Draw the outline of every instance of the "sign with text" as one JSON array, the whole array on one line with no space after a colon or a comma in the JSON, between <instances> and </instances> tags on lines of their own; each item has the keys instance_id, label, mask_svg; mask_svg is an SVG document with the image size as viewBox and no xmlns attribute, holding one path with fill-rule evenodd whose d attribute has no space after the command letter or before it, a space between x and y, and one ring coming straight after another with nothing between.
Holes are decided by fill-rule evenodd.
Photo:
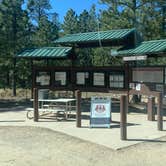
<instances>
[{"instance_id":1,"label":"sign with text","mask_svg":"<svg viewBox=\"0 0 166 166\"><path fill-rule=\"evenodd\" d=\"M48 72L38 72L37 76L36 77L36 83L42 86L49 85L50 85L50 73Z\"/></svg>"},{"instance_id":2,"label":"sign with text","mask_svg":"<svg viewBox=\"0 0 166 166\"><path fill-rule=\"evenodd\" d=\"M132 81L134 82L149 83L163 83L164 76L163 75L163 68L161 67L140 67L138 68L133 68L132 71Z\"/></svg>"},{"instance_id":3,"label":"sign with text","mask_svg":"<svg viewBox=\"0 0 166 166\"><path fill-rule=\"evenodd\" d=\"M55 72L55 85L64 86L66 85L66 72Z\"/></svg>"},{"instance_id":4,"label":"sign with text","mask_svg":"<svg viewBox=\"0 0 166 166\"><path fill-rule=\"evenodd\" d=\"M123 61L132 61L145 60L147 59L147 55L144 55L140 56L131 56L123 57Z\"/></svg>"},{"instance_id":5,"label":"sign with text","mask_svg":"<svg viewBox=\"0 0 166 166\"><path fill-rule=\"evenodd\" d=\"M79 85L85 85L87 80L88 78L89 80L89 73L87 72L77 72L76 75L76 84Z\"/></svg>"},{"instance_id":6,"label":"sign with text","mask_svg":"<svg viewBox=\"0 0 166 166\"><path fill-rule=\"evenodd\" d=\"M104 73L96 73L96 71L93 75L93 85L96 86L104 86L105 85L104 78L105 77Z\"/></svg>"},{"instance_id":7,"label":"sign with text","mask_svg":"<svg viewBox=\"0 0 166 166\"><path fill-rule=\"evenodd\" d=\"M91 110L90 123L90 127L108 127L108 128L110 127L111 111L111 99L108 97L102 97L104 98L98 97L92 97L91 100Z\"/></svg>"}]
</instances>

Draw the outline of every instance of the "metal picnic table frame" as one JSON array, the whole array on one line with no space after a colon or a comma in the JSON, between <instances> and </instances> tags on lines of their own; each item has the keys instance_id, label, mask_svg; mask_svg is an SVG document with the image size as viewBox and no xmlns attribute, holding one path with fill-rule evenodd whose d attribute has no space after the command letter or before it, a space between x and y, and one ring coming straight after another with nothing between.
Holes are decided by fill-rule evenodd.
<instances>
[{"instance_id":1,"label":"metal picnic table frame","mask_svg":"<svg viewBox=\"0 0 166 166\"><path fill-rule=\"evenodd\" d=\"M59 112L64 112L65 116L65 119L68 119L68 113L72 111L73 111L73 107L75 111L76 110L76 106L72 106L71 103L72 102L76 101L76 99L72 98L67 98L51 99L38 99L38 89L35 88L34 91L34 99L32 99L33 103L34 111L34 121L38 121L39 117L39 102L42 102L42 107L44 107L43 103L46 102L51 103L51 105L47 105L47 107L52 108L48 110L52 110L53 113L55 108L56 110L56 107L58 107L60 108L56 111ZM46 111L49 109L42 109ZM58 104L60 103L61 105Z\"/></svg>"}]
</instances>

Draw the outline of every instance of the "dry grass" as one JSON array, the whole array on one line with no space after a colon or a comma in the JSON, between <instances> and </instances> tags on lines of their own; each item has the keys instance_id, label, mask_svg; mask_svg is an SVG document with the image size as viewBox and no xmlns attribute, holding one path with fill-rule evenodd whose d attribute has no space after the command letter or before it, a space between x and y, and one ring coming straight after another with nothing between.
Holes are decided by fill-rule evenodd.
<instances>
[{"instance_id":1,"label":"dry grass","mask_svg":"<svg viewBox=\"0 0 166 166\"><path fill-rule=\"evenodd\" d=\"M12 89L0 89L0 99L26 99L31 98L31 90L29 89L23 89L19 88L18 90L17 88L17 96L16 97L12 95Z\"/></svg>"},{"instance_id":2,"label":"dry grass","mask_svg":"<svg viewBox=\"0 0 166 166\"><path fill-rule=\"evenodd\" d=\"M17 95L15 98L12 94L12 89L0 89L0 99L30 99L31 97L31 89L23 89L19 88L18 90L17 88ZM91 98L93 96L110 97L116 100L120 100L120 96L125 93L116 92L115 93L111 92L113 93L106 93L90 92L82 92L82 98ZM72 97L72 92L70 91L50 91L49 94L49 98L64 97ZM143 103L147 103L148 99L148 97L146 96L142 96L142 99L141 99ZM132 97L131 95L130 98L130 102L132 98Z\"/></svg>"}]
</instances>

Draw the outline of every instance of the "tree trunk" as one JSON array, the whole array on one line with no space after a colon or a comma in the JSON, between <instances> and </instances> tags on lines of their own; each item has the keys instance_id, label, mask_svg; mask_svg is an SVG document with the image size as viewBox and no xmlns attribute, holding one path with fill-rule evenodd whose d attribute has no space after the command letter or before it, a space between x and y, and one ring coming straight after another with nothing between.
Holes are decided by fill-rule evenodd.
<instances>
[{"instance_id":1,"label":"tree trunk","mask_svg":"<svg viewBox=\"0 0 166 166\"><path fill-rule=\"evenodd\" d=\"M16 58L14 58L13 61L13 73L12 86L12 95L15 96L16 96Z\"/></svg>"},{"instance_id":2,"label":"tree trunk","mask_svg":"<svg viewBox=\"0 0 166 166\"><path fill-rule=\"evenodd\" d=\"M6 74L6 85L9 86L10 84L10 71L8 70Z\"/></svg>"}]
</instances>

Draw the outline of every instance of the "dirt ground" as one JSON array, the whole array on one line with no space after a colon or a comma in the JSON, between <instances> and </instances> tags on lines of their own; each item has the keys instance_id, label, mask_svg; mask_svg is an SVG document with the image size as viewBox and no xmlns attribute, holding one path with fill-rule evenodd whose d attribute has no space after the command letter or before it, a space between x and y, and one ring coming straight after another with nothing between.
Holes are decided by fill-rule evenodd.
<instances>
[{"instance_id":1,"label":"dirt ground","mask_svg":"<svg viewBox=\"0 0 166 166\"><path fill-rule=\"evenodd\" d=\"M154 140L142 143L119 150L115 151L106 147L89 142L67 135L44 128L36 127L18 127L8 126L4 127L0 126L0 166L72 166L136 166L165 166L166 160L166 137L159 139L154 141ZM26 101L20 101L18 102L12 99L12 101L0 100L1 111L7 111L17 107L18 105L21 111L25 106L30 105L30 103Z\"/></svg>"},{"instance_id":2,"label":"dirt ground","mask_svg":"<svg viewBox=\"0 0 166 166\"><path fill-rule=\"evenodd\" d=\"M0 127L0 166L68 166L72 165L73 166L165 166L166 160L166 137L155 141L141 143L127 148L116 151L109 149L105 147L78 139L64 134L47 129L43 128L35 127L9 127Z\"/></svg>"}]
</instances>

